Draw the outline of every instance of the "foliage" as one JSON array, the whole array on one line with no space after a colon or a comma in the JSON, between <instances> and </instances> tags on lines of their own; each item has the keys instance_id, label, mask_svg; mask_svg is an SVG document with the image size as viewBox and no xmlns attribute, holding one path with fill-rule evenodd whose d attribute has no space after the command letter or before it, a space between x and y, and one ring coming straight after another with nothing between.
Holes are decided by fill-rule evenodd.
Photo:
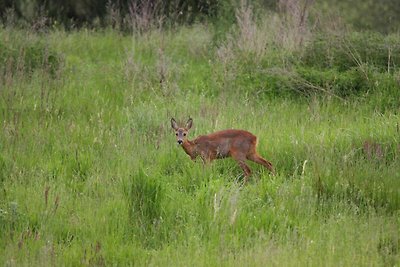
<instances>
[{"instance_id":1,"label":"foliage","mask_svg":"<svg viewBox=\"0 0 400 267\"><path fill-rule=\"evenodd\" d=\"M338 36L325 34L317 34L305 50L303 57L304 64L314 67L321 68L334 68L340 71L346 71L352 68L365 64L382 72L387 71L392 71L398 69L400 65L400 48L398 35L390 35L386 36L378 33L368 32L353 32L347 35Z\"/></svg>"},{"instance_id":2,"label":"foliage","mask_svg":"<svg viewBox=\"0 0 400 267\"><path fill-rule=\"evenodd\" d=\"M18 0L16 1L4 1L0 2L0 16L4 22L11 19L17 20L21 20L33 25L42 24L41 26L52 26L54 23L63 25L69 29L89 25L96 27L121 26L127 27L134 20L142 20L141 23L151 20L168 20L171 24L178 23L192 23L204 17L215 17L218 13L220 5L218 1L193 0L187 1L167 0L169 1L151 0L119 1L103 0L99 1L89 0L75 0L61 1L57 0L45 1L32 1Z\"/></svg>"},{"instance_id":3,"label":"foliage","mask_svg":"<svg viewBox=\"0 0 400 267\"><path fill-rule=\"evenodd\" d=\"M0 68L1 76L14 75L19 72L31 74L36 69L44 69L53 74L62 67L62 58L61 53L59 53L50 48L43 39L29 34L26 36L24 32L2 31L1 33L0 48L0 62L2 63Z\"/></svg>"},{"instance_id":4,"label":"foliage","mask_svg":"<svg viewBox=\"0 0 400 267\"><path fill-rule=\"evenodd\" d=\"M170 0L166 1L154 0L102 0L98 1L90 0L70 0L66 1L54 0L42 1L36 0L32 1L22 0L2 0L0 4L0 20L6 24L29 25L36 30L46 26L61 26L70 29L88 26L97 28L112 27L119 30L128 31L138 31L147 30L152 27L157 27L161 24L170 25L195 23L199 21L216 22L215 26L222 30L230 27L234 21L237 6L247 1L231 0L194 0L186 1ZM398 31L400 25L399 6L397 0L369 1L361 0L349 1L345 0L335 1L330 0L316 1L301 0L297 1L287 0L258 0L249 2L259 14L264 14L266 10L272 12L288 10L303 19L307 19L308 12L305 7L312 3L315 8L311 17L318 21L331 14L340 14L341 19L357 30L370 30L385 33L394 33ZM300 14L302 10L307 12Z\"/></svg>"},{"instance_id":5,"label":"foliage","mask_svg":"<svg viewBox=\"0 0 400 267\"><path fill-rule=\"evenodd\" d=\"M335 1L337 0L327 0L319 3L319 6L326 10L327 13L331 13L335 12L339 13L346 24L350 25L357 30L371 30L386 34L391 32L394 33L398 32L400 25L400 6L397 1L391 0L374 1L374 0L351 1L343 0Z\"/></svg>"}]
</instances>

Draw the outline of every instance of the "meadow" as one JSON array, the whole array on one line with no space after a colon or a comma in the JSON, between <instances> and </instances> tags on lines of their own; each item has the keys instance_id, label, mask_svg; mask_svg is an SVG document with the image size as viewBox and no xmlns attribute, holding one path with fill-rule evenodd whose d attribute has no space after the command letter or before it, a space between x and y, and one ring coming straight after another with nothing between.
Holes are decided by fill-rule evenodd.
<instances>
[{"instance_id":1,"label":"meadow","mask_svg":"<svg viewBox=\"0 0 400 267\"><path fill-rule=\"evenodd\" d=\"M81 29L67 32L58 28L41 31L23 30L6 26L0 29L0 57L2 61L0 87L0 263L4 266L348 266L398 266L400 262L400 107L399 36L351 32L338 35L324 28L300 34L273 14L257 23L247 16L249 9L238 14L238 25L223 34L212 25L198 24L163 30L156 28L141 34L125 34L110 28L101 30ZM250 163L253 173L248 184L244 184L241 170L232 159L219 160L205 166L199 161L193 162L176 143L170 124L171 116L184 123L190 115L195 123L189 138L227 128L246 129L259 137L259 153L274 164L277 173L274 177L262 166Z\"/></svg>"}]
</instances>

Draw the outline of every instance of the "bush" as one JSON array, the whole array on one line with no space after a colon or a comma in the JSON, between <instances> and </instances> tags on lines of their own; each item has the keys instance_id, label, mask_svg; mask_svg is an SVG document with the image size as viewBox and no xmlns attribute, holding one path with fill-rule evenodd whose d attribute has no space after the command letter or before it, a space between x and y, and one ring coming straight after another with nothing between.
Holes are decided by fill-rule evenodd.
<instances>
[{"instance_id":1,"label":"bush","mask_svg":"<svg viewBox=\"0 0 400 267\"><path fill-rule=\"evenodd\" d=\"M303 62L305 65L319 68L335 68L341 71L349 70L362 64L367 64L376 68L380 71L385 71L397 69L400 65L400 36L396 35L385 36L379 33L363 32L354 32L346 36L335 36L324 34L317 34L314 39L306 48L303 55Z\"/></svg>"},{"instance_id":2,"label":"bush","mask_svg":"<svg viewBox=\"0 0 400 267\"><path fill-rule=\"evenodd\" d=\"M398 109L400 108L400 72L394 75L387 73L373 73L371 76L370 82L372 86L371 96L366 99L370 104L373 107L377 110L384 112L389 110Z\"/></svg>"},{"instance_id":3,"label":"bush","mask_svg":"<svg viewBox=\"0 0 400 267\"><path fill-rule=\"evenodd\" d=\"M335 69L325 70L321 70L313 68L299 67L296 70L299 78L294 80L294 85L298 91L306 92L313 91L325 91L336 95L342 97L358 94L367 91L370 87L368 80L367 71L361 67L354 67L348 70L341 72Z\"/></svg>"},{"instance_id":4,"label":"bush","mask_svg":"<svg viewBox=\"0 0 400 267\"><path fill-rule=\"evenodd\" d=\"M307 96L311 94L320 94L335 95L341 97L346 97L366 92L372 88L372 84L369 80L371 70L366 67L368 66L354 67L346 71L339 71L336 69L318 69L313 67L301 66L297 66L292 69L288 70L277 68L251 72L242 74L237 79L241 86L242 90L258 95L268 95L288 97L292 95L296 96L300 95Z\"/></svg>"}]
</instances>

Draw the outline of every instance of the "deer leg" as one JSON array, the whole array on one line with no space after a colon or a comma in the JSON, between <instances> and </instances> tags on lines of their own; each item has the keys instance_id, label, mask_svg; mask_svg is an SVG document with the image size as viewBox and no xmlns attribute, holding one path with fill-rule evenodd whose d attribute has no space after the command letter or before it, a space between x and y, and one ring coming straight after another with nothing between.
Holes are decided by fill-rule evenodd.
<instances>
[{"instance_id":1,"label":"deer leg","mask_svg":"<svg viewBox=\"0 0 400 267\"><path fill-rule=\"evenodd\" d=\"M241 160L237 160L237 162L242 169L244 173L244 183L247 183L248 179L251 174L251 170L247 164L243 161Z\"/></svg>"},{"instance_id":2,"label":"deer leg","mask_svg":"<svg viewBox=\"0 0 400 267\"><path fill-rule=\"evenodd\" d=\"M213 158L209 157L206 153L202 153L201 156L200 156L203 162L203 165L207 165L211 163L213 160Z\"/></svg>"},{"instance_id":3,"label":"deer leg","mask_svg":"<svg viewBox=\"0 0 400 267\"><path fill-rule=\"evenodd\" d=\"M247 183L248 179L248 178L251 174L251 170L247 164L245 162L245 158L237 155L232 155L232 156L241 168L243 170L244 174L244 183Z\"/></svg>"},{"instance_id":4,"label":"deer leg","mask_svg":"<svg viewBox=\"0 0 400 267\"><path fill-rule=\"evenodd\" d=\"M275 172L272 163L266 160L257 154L256 153L249 156L248 159L254 162L264 166L265 167L273 174L275 174Z\"/></svg>"}]
</instances>

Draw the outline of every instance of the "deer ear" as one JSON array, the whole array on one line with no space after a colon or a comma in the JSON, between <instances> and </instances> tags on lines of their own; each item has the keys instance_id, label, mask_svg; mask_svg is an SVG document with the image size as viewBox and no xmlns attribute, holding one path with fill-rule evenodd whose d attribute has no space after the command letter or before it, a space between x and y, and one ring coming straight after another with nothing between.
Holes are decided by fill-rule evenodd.
<instances>
[{"instance_id":1,"label":"deer ear","mask_svg":"<svg viewBox=\"0 0 400 267\"><path fill-rule=\"evenodd\" d=\"M171 127L175 130L177 130L179 128L174 118L171 118Z\"/></svg>"},{"instance_id":2,"label":"deer ear","mask_svg":"<svg viewBox=\"0 0 400 267\"><path fill-rule=\"evenodd\" d=\"M193 121L191 118L189 118L186 124L186 129L188 130L192 127Z\"/></svg>"}]
</instances>

